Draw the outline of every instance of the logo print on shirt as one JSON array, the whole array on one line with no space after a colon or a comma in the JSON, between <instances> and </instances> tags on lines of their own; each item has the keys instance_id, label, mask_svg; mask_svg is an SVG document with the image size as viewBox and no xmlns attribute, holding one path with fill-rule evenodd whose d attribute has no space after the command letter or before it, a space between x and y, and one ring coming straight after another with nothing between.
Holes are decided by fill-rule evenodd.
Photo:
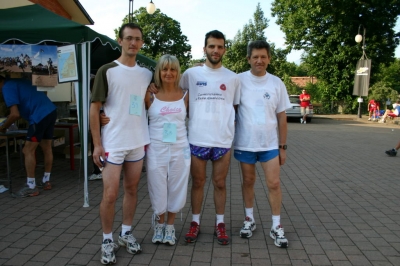
<instances>
[{"instance_id":1,"label":"logo print on shirt","mask_svg":"<svg viewBox=\"0 0 400 266\"><path fill-rule=\"evenodd\" d=\"M266 99L270 99L270 94L269 96L268 92L266 92L263 97Z\"/></svg>"},{"instance_id":2,"label":"logo print on shirt","mask_svg":"<svg viewBox=\"0 0 400 266\"><path fill-rule=\"evenodd\" d=\"M168 106L164 106L166 107L161 108L160 113L162 116L169 114L175 113L179 113L183 110L182 109L177 107L169 108Z\"/></svg>"},{"instance_id":3,"label":"logo print on shirt","mask_svg":"<svg viewBox=\"0 0 400 266\"><path fill-rule=\"evenodd\" d=\"M221 84L220 89L224 91L226 90L226 88L225 84Z\"/></svg>"},{"instance_id":4,"label":"logo print on shirt","mask_svg":"<svg viewBox=\"0 0 400 266\"><path fill-rule=\"evenodd\" d=\"M207 82L205 81L197 81L196 85L200 87L202 87L207 86Z\"/></svg>"}]
</instances>

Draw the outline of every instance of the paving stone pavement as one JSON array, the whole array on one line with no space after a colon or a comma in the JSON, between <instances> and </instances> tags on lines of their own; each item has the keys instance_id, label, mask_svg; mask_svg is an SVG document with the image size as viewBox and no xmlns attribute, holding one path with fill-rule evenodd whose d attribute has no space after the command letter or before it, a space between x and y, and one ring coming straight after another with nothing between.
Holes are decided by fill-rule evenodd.
<instances>
[{"instance_id":1,"label":"paving stone pavement","mask_svg":"<svg viewBox=\"0 0 400 266\"><path fill-rule=\"evenodd\" d=\"M267 197L268 193L260 165L256 165L258 177L255 188L255 216L257 228L250 239L239 238L239 232L244 216L241 188L241 175L238 163L233 157L227 181L227 198L225 220L232 243L226 246L218 245L213 233L215 215L213 199L213 186L208 177L205 189L205 198L201 219L201 233L197 242L191 245L182 241L191 221L190 192L185 206L177 216L175 226L178 240L176 246L152 245L151 217L152 213L147 186L146 174L142 174L138 195L138 205L133 224L135 236L142 245L143 253L133 256L120 247L117 253L117 265L294 265L400 265L400 157L387 157L384 151L394 146L400 138L400 126L387 124L367 123L365 119L358 119L336 116L335 119L313 119L312 123L304 125L294 121L289 123L287 161L281 171L281 176L283 195L282 222L290 246L286 249L275 247L269 235L271 224L271 215ZM51 179L53 190L44 191L37 197L21 199L11 198L8 192L0 194L0 265L100 265L100 246L102 235L99 217L99 206L102 194L102 181L89 181L89 207L83 207L83 165L76 159L77 170L70 170L68 160L61 154L55 153L55 160ZM26 181L24 171L15 172L20 168L18 156L13 155L13 182L15 190ZM117 204L114 228L114 241L118 237L121 221L122 190ZM5 172L4 153L1 149L0 162L0 174ZM44 168L38 167L37 177L41 176ZM207 172L209 177L211 168L209 163ZM41 159L38 153L39 165Z\"/></svg>"}]
</instances>

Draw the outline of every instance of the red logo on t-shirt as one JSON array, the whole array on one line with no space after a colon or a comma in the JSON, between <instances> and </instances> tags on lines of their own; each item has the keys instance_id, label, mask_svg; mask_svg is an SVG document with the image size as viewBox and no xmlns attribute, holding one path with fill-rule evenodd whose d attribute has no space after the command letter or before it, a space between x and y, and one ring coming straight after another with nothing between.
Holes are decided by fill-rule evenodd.
<instances>
[{"instance_id":1,"label":"red logo on t-shirt","mask_svg":"<svg viewBox=\"0 0 400 266\"><path fill-rule=\"evenodd\" d=\"M226 87L223 83L220 87L221 90L225 91L226 89Z\"/></svg>"}]
</instances>

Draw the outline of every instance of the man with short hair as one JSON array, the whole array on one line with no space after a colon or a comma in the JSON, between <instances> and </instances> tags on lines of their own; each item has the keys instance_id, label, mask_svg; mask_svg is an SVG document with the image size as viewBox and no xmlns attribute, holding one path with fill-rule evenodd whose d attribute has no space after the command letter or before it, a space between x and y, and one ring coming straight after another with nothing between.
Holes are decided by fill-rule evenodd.
<instances>
[{"instance_id":1,"label":"man with short hair","mask_svg":"<svg viewBox=\"0 0 400 266\"><path fill-rule=\"evenodd\" d=\"M303 89L302 92L299 97L300 101L300 105L301 115L303 116L300 120L300 122L306 124L307 122L307 116L309 113L310 100L310 96L307 92L306 89Z\"/></svg>"},{"instance_id":2,"label":"man with short hair","mask_svg":"<svg viewBox=\"0 0 400 266\"><path fill-rule=\"evenodd\" d=\"M116 263L114 248L118 246L113 241L112 229L115 213L115 205L118 195L120 176L122 167L124 171L123 185L124 189L122 229L120 233L118 242L121 246L125 246L127 251L132 254L141 253L141 248L132 233L132 225L137 203L137 190L140 178L145 153L144 146L150 142L144 103L145 94L153 74L147 69L140 67L136 62L136 57L143 44L143 38L142 29L134 23L128 23L121 26L119 33L118 42L121 46L121 56L116 60L101 67L96 74L93 88L90 111L90 125L94 147L93 159L97 166L104 167L102 174L103 186L103 197L100 206L100 215L103 232L103 242L101 248L101 264ZM102 133L100 138L100 127L99 114L101 106L108 117L115 117L119 119L111 119L109 123L102 128Z\"/></svg>"},{"instance_id":3,"label":"man with short hair","mask_svg":"<svg viewBox=\"0 0 400 266\"><path fill-rule=\"evenodd\" d=\"M6 79L4 75L0 75L0 92L2 92L6 104L10 109L10 114L7 119L0 127L2 133L21 117L29 122L29 126L23 151L25 158L25 165L27 176L27 184L16 193L14 195L18 197L31 197L39 195L39 187L49 191L52 187L50 181L53 160L52 145L54 127L57 117L57 112L56 107L43 92L37 91L37 87L32 85L31 80L19 79ZM44 175L41 181L36 182L35 178L36 158L36 150L39 145L42 148L44 156Z\"/></svg>"},{"instance_id":4,"label":"man with short hair","mask_svg":"<svg viewBox=\"0 0 400 266\"><path fill-rule=\"evenodd\" d=\"M200 232L200 216L206 178L206 167L209 159L212 163L212 180L214 187L214 199L216 215L215 232L218 244L229 245L229 237L226 232L224 217L226 198L226 179L229 168L231 154L230 150L234 135L234 122L235 116L234 105L239 104L240 82L236 74L222 66L222 58L225 52L225 36L220 31L214 30L206 33L204 51L207 60L203 66L190 68L183 75L180 83L181 89L189 89L189 140L191 151L191 164L192 186L191 191L192 221L188 232L185 236L185 241L189 243L196 241Z\"/></svg>"},{"instance_id":5,"label":"man with short hair","mask_svg":"<svg viewBox=\"0 0 400 266\"><path fill-rule=\"evenodd\" d=\"M279 247L287 247L288 243L281 225L280 218L282 199L282 193L280 183L280 167L285 163L286 157L287 119L285 109L291 107L286 88L281 79L267 72L267 68L270 63L271 57L270 47L267 42L259 40L248 43L247 60L251 67L250 71L239 74L241 85L240 104L239 102L234 145L234 157L240 162L243 178L242 191L245 207L245 219L239 235L244 238L250 238L256 227L253 211L254 197L254 186L256 178L255 165L258 160L261 164L269 193L268 196L272 214L272 225L269 236L274 239L274 244Z\"/></svg>"}]
</instances>

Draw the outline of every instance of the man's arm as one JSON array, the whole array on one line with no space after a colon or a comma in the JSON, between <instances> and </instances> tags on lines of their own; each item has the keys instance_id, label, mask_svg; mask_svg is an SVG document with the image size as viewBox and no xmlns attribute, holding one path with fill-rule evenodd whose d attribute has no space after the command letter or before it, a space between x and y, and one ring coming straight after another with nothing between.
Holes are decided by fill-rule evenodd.
<instances>
[{"instance_id":1,"label":"man's arm","mask_svg":"<svg viewBox=\"0 0 400 266\"><path fill-rule=\"evenodd\" d=\"M10 114L7 118L5 122L0 126L0 130L1 132L5 132L12 124L20 118L20 115L19 110L17 105L12 105L10 108Z\"/></svg>"},{"instance_id":2,"label":"man's arm","mask_svg":"<svg viewBox=\"0 0 400 266\"><path fill-rule=\"evenodd\" d=\"M92 145L94 145L93 158L94 163L100 168L104 167L100 160L100 155L104 160L105 158L105 154L104 150L102 146L100 134L100 122L99 115L102 104L101 102L92 102L90 106L90 128L92 136Z\"/></svg>"},{"instance_id":3,"label":"man's arm","mask_svg":"<svg viewBox=\"0 0 400 266\"><path fill-rule=\"evenodd\" d=\"M278 135L279 145L286 145L287 135L287 119L286 112L284 111L277 114L278 126ZM279 148L279 153L280 165L282 165L285 163L286 157L286 150Z\"/></svg>"}]
</instances>

